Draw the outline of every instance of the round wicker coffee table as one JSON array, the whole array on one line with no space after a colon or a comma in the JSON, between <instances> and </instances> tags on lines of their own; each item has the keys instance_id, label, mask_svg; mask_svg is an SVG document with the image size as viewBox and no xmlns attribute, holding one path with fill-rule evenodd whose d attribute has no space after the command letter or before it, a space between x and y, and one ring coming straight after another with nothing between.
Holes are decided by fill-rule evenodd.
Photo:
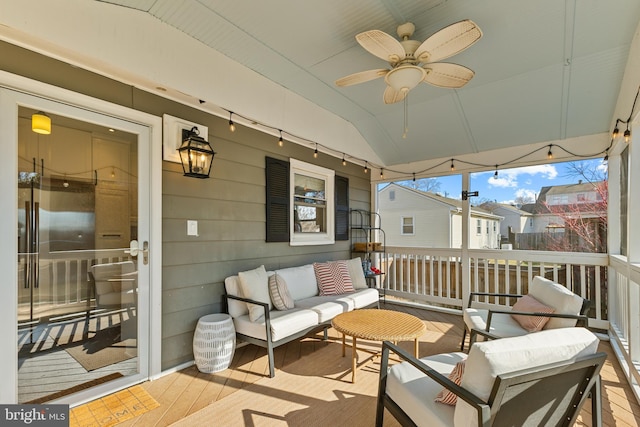
<instances>
[{"instance_id":1,"label":"round wicker coffee table","mask_svg":"<svg viewBox=\"0 0 640 427\"><path fill-rule=\"evenodd\" d=\"M332 321L332 325L338 332L342 333L342 356L345 357L346 339L347 334L352 337L352 382L355 383L357 362L357 338L375 341L389 341L393 342L414 340L414 352L417 359L418 355L418 338L423 335L426 328L423 322L416 317L409 314L395 311L378 309L360 309L337 315Z\"/></svg>"}]
</instances>

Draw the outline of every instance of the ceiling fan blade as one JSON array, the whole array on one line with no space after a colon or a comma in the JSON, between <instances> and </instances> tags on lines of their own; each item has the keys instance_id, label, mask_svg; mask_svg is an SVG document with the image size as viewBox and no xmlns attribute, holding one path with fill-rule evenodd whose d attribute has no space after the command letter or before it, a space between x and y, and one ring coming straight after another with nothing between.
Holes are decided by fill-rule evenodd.
<instances>
[{"instance_id":1,"label":"ceiling fan blade","mask_svg":"<svg viewBox=\"0 0 640 427\"><path fill-rule=\"evenodd\" d=\"M427 63L424 67L426 74L423 80L425 82L435 86L447 88L459 88L463 86L471 80L475 74L474 71L466 67L457 64L437 62L439 63Z\"/></svg>"},{"instance_id":2,"label":"ceiling fan blade","mask_svg":"<svg viewBox=\"0 0 640 427\"><path fill-rule=\"evenodd\" d=\"M335 84L342 87L365 82L381 77L387 74L390 71L386 69L377 69L373 70L369 70L356 73L346 76L336 80Z\"/></svg>"},{"instance_id":3,"label":"ceiling fan blade","mask_svg":"<svg viewBox=\"0 0 640 427\"><path fill-rule=\"evenodd\" d=\"M403 101L409 91L404 90L400 91L396 91L395 89L390 86L387 86L384 92L383 97L385 104L391 104Z\"/></svg>"},{"instance_id":4,"label":"ceiling fan blade","mask_svg":"<svg viewBox=\"0 0 640 427\"><path fill-rule=\"evenodd\" d=\"M401 43L393 37L386 33L379 30L370 30L356 35L356 39L361 46L370 53L380 58L393 64L398 62L405 57L405 51Z\"/></svg>"},{"instance_id":5,"label":"ceiling fan blade","mask_svg":"<svg viewBox=\"0 0 640 427\"><path fill-rule=\"evenodd\" d=\"M479 27L471 20L464 20L448 26L435 33L425 40L416 50L414 55L417 60L421 62L436 62L454 55L468 48L482 37L482 33Z\"/></svg>"}]
</instances>

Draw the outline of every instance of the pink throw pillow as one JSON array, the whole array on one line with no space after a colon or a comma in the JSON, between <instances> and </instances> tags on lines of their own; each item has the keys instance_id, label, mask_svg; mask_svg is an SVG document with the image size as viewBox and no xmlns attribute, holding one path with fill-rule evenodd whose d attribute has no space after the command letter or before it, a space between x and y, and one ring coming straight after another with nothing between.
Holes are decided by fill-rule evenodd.
<instances>
[{"instance_id":1,"label":"pink throw pillow","mask_svg":"<svg viewBox=\"0 0 640 427\"><path fill-rule=\"evenodd\" d=\"M513 311L526 312L547 313L549 314L554 313L555 309L547 306L543 304L530 295L526 295L520 298L519 298L512 308ZM512 318L518 322L520 326L529 332L536 332L542 330L543 328L550 318L543 316L530 316L513 314Z\"/></svg>"},{"instance_id":2,"label":"pink throw pillow","mask_svg":"<svg viewBox=\"0 0 640 427\"><path fill-rule=\"evenodd\" d=\"M440 391L434 400L437 402L453 406L457 403L457 395L446 388L444 389ZM448 376L448 379L455 383L456 385L460 385L462 376L464 372L465 365L466 359L457 363L452 371Z\"/></svg>"},{"instance_id":3,"label":"pink throw pillow","mask_svg":"<svg viewBox=\"0 0 640 427\"><path fill-rule=\"evenodd\" d=\"M314 263L313 265L319 289L319 295L335 295L355 291L349 274L346 262L342 261L337 262L323 263Z\"/></svg>"}]
</instances>

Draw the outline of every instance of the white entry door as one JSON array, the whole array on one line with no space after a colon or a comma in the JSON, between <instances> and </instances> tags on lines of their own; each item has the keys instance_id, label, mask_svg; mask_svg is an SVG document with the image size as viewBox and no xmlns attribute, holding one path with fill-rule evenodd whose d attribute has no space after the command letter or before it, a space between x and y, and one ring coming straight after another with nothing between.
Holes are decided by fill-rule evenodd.
<instances>
[{"instance_id":1,"label":"white entry door","mask_svg":"<svg viewBox=\"0 0 640 427\"><path fill-rule=\"evenodd\" d=\"M151 185L153 127L161 128L159 119L53 88L54 94L73 99L77 104L0 88L0 137L6 155L0 156L4 208L0 215L4 240L0 245L2 271L9 272L0 301L0 336L8 349L1 355L2 377L10 379L0 384L0 401L8 403L48 402L78 404L149 378L160 361L151 357L150 341L158 342L160 331L151 332L149 325L156 323L151 309L154 291L151 287L152 260L159 259L152 251L161 243L152 241L150 213L154 190ZM51 120L51 134L35 133L31 127L33 114L45 113Z\"/></svg>"}]
</instances>

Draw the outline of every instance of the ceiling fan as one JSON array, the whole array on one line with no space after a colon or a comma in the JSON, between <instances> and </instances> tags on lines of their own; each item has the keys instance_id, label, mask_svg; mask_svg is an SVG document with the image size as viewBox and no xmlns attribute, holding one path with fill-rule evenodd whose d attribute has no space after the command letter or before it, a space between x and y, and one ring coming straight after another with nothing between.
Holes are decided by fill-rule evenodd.
<instances>
[{"instance_id":1,"label":"ceiling fan","mask_svg":"<svg viewBox=\"0 0 640 427\"><path fill-rule=\"evenodd\" d=\"M409 22L398 26L397 33L401 40L399 41L383 31L375 30L365 31L355 36L360 45L370 53L388 62L392 69L377 69L364 71L349 75L336 80L336 85L341 87L366 82L383 76L387 85L383 97L385 105L405 100L409 91L423 81L432 85L447 88L461 88L474 76L474 71L461 65L439 61L450 57L468 48L482 37L481 29L471 20L464 20L445 27L432 35L423 42L410 39L415 30L415 25Z\"/></svg>"}]
</instances>

